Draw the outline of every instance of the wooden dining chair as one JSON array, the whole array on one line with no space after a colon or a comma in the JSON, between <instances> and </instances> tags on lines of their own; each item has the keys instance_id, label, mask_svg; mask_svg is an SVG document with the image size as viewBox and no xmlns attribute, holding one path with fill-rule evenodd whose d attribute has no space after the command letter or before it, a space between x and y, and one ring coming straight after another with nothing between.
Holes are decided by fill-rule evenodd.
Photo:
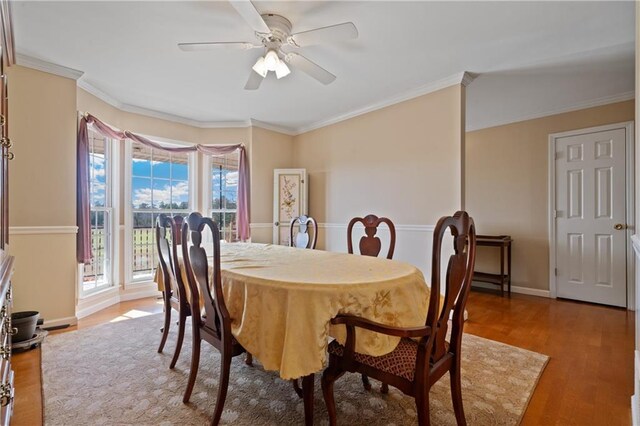
<instances>
[{"instance_id":1,"label":"wooden dining chair","mask_svg":"<svg viewBox=\"0 0 640 426\"><path fill-rule=\"evenodd\" d=\"M388 226L390 234L390 242L386 257L388 259L392 259L395 247L396 239L395 227L393 223L390 219L383 217L380 218L373 214L369 214L363 218L359 217L355 217L349 222L347 230L347 243L348 253L354 254L353 243L353 229L356 224L360 222L364 225L365 236L360 239L358 247L361 255L372 256L376 257L380 254L382 247L382 243L379 237L376 236L379 226L384 223Z\"/></svg>"},{"instance_id":2,"label":"wooden dining chair","mask_svg":"<svg viewBox=\"0 0 640 426\"><path fill-rule=\"evenodd\" d=\"M178 313L178 335L174 355L170 364L170 369L174 368L180 354L184 339L186 318L191 315L191 311L186 292L177 255L177 248L180 232L176 223L182 223L183 218L179 216L172 217L166 214L159 214L156 223L156 243L159 263L162 273L164 285L163 297L164 305L164 324L161 341L158 350L159 354L163 351L168 335L171 322L172 310L175 309Z\"/></svg>"},{"instance_id":3,"label":"wooden dining chair","mask_svg":"<svg viewBox=\"0 0 640 426\"><path fill-rule=\"evenodd\" d=\"M291 247L316 249L318 228L317 223L314 218L304 215L291 219L290 226L290 245ZM309 235L309 228L311 228L312 236ZM294 231L297 227L297 232Z\"/></svg>"},{"instance_id":4,"label":"wooden dining chair","mask_svg":"<svg viewBox=\"0 0 640 426\"><path fill-rule=\"evenodd\" d=\"M192 306L200 306L200 297L203 297L205 315L202 315L199 309L194 309L192 313L192 337L193 341L191 365L188 382L183 401L187 404L192 393L199 366L202 339L219 350L221 357L220 377L218 387L217 401L211 425L217 425L220 420L226 397L229 379L231 359L246 352L231 333L231 318L224 301L221 277L220 254L220 233L218 228L211 218L202 217L199 213L195 212L189 215L183 227L182 236L182 248L187 280L190 288ZM202 232L208 227L212 235L212 269L210 273L207 253L202 246ZM190 236L191 245L186 243Z\"/></svg>"},{"instance_id":5,"label":"wooden dining chair","mask_svg":"<svg viewBox=\"0 0 640 426\"><path fill-rule=\"evenodd\" d=\"M390 236L389 246L386 257L388 259L392 259L395 247L396 239L395 227L392 221L384 216L380 218L372 214L363 217L355 217L349 222L347 230L347 243L348 253L354 254L353 243L353 228L358 222L364 225L365 236L361 237L358 247L361 255L376 257L380 254L382 247L382 243L379 237L376 236L378 228L382 223L386 224L389 230ZM367 390L371 390L371 385L367 375L363 374L362 379L363 386ZM384 382L381 389L383 393L388 393L388 385Z\"/></svg>"},{"instance_id":6,"label":"wooden dining chair","mask_svg":"<svg viewBox=\"0 0 640 426\"><path fill-rule=\"evenodd\" d=\"M332 426L336 424L336 411L333 390L334 381L347 372L358 372L375 378L396 387L404 393L415 398L419 425L429 425L429 390L446 372L450 375L451 393L457 425L466 425L461 392L461 345L464 322L464 311L473 276L476 247L476 236L474 223L467 213L459 211L452 216L440 218L435 228L433 240L431 285L428 312L424 326L407 328L384 325L356 316L338 315L330 323L346 325L347 335L344 347L335 340L329 344L329 364L322 377L322 389ZM401 338L399 344L391 353L376 357L355 352L356 336L356 327ZM444 234L448 229L452 233L454 254L450 256L446 270L445 291L442 307L440 309L441 251ZM449 343L446 339L451 314L451 337Z\"/></svg>"}]
</instances>

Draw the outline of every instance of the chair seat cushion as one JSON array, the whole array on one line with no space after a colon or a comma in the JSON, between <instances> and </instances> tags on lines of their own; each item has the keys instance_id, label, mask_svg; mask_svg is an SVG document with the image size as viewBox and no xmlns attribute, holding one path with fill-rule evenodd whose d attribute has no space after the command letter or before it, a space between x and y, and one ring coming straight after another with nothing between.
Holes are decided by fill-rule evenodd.
<instances>
[{"instance_id":1,"label":"chair seat cushion","mask_svg":"<svg viewBox=\"0 0 640 426\"><path fill-rule=\"evenodd\" d=\"M418 343L415 340L407 338L402 338L396 348L391 352L385 355L377 356L366 355L356 352L353 359L358 363L363 364L384 372L413 381L415 370L418 347ZM341 357L344 356L344 346L340 344L335 340L329 344L328 350L330 354Z\"/></svg>"}]
</instances>

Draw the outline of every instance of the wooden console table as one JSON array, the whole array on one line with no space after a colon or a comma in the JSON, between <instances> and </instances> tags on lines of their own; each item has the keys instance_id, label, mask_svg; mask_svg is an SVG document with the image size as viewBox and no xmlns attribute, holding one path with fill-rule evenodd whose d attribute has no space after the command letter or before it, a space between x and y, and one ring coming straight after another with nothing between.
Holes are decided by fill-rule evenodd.
<instances>
[{"instance_id":1,"label":"wooden console table","mask_svg":"<svg viewBox=\"0 0 640 426\"><path fill-rule=\"evenodd\" d=\"M474 271L473 281L484 282L500 286L501 296L504 296L504 286L507 285L509 297L511 293L511 248L512 238L508 235L491 236L489 235L477 235L476 244L478 246L498 247L500 250L500 274L487 273L478 271ZM505 274L505 251L506 253L507 269Z\"/></svg>"}]
</instances>

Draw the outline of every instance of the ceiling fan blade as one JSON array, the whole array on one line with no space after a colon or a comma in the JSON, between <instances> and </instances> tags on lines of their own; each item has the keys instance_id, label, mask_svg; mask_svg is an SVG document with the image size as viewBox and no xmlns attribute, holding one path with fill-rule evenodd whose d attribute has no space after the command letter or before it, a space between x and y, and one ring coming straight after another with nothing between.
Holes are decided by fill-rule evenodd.
<instances>
[{"instance_id":1,"label":"ceiling fan blade","mask_svg":"<svg viewBox=\"0 0 640 426\"><path fill-rule=\"evenodd\" d=\"M246 84L244 88L246 90L257 90L260 86L260 85L264 78L253 70L250 70L250 75Z\"/></svg>"},{"instance_id":2,"label":"ceiling fan blade","mask_svg":"<svg viewBox=\"0 0 640 426\"><path fill-rule=\"evenodd\" d=\"M320 28L302 32L291 35L288 40L292 45L300 47L319 44L327 42L339 41L358 38L358 31L355 25L351 22L344 23Z\"/></svg>"},{"instance_id":3,"label":"ceiling fan blade","mask_svg":"<svg viewBox=\"0 0 640 426\"><path fill-rule=\"evenodd\" d=\"M218 49L233 49L248 50L253 48L262 47L254 45L248 42L200 42L196 43L178 43L178 49L185 51L202 51Z\"/></svg>"},{"instance_id":4,"label":"ceiling fan blade","mask_svg":"<svg viewBox=\"0 0 640 426\"><path fill-rule=\"evenodd\" d=\"M271 30L269 28L262 18L260 14L252 3L248 0L235 0L229 2L251 27L255 31L261 33L270 33Z\"/></svg>"},{"instance_id":5,"label":"ceiling fan blade","mask_svg":"<svg viewBox=\"0 0 640 426\"><path fill-rule=\"evenodd\" d=\"M285 60L293 66L299 69L323 84L327 85L333 82L336 78L336 76L303 56L296 53L290 53L285 56Z\"/></svg>"}]
</instances>

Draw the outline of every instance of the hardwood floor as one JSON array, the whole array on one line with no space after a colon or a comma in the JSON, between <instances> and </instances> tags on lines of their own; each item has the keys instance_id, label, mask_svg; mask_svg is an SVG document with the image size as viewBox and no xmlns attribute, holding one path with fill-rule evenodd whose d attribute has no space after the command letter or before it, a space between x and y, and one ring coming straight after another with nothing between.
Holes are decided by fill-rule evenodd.
<instances>
[{"instance_id":1,"label":"hardwood floor","mask_svg":"<svg viewBox=\"0 0 640 426\"><path fill-rule=\"evenodd\" d=\"M510 299L491 293L473 290L468 303L469 320L465 326L465 332L545 354L551 358L542 376L522 421L522 425L627 425L631 424L630 399L633 392L634 314L625 310L589 304L513 294ZM40 349L14 355L13 362L16 375L16 398L12 425L41 425L42 409L40 374ZM81 320L78 326L55 332L64 332L137 316L141 312L162 312L162 306L159 299L144 299L118 304Z\"/></svg>"}]
</instances>

